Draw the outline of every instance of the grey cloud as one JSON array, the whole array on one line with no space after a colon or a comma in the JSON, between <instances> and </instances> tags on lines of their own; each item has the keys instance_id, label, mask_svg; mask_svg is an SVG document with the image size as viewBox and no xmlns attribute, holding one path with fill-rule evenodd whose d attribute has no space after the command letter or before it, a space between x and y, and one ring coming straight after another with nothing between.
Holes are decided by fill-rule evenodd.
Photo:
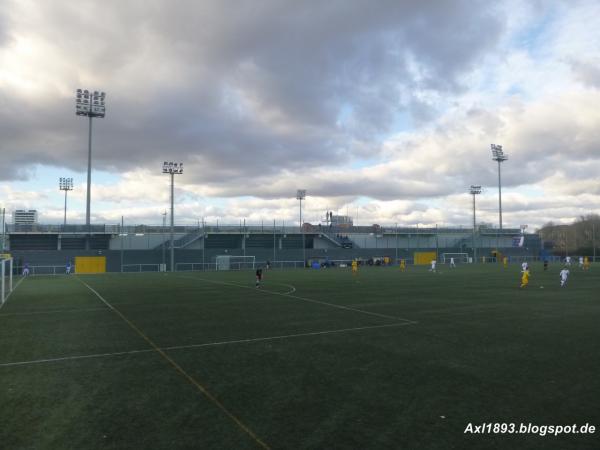
<instances>
[{"instance_id":1,"label":"grey cloud","mask_svg":"<svg viewBox=\"0 0 600 450\"><path fill-rule=\"evenodd\" d=\"M115 168L153 167L166 157L200 165L196 183L218 183L222 176L246 189L248 178L267 175L271 178L288 171L327 166L334 167L356 155L376 152L382 135L390 131L397 114L414 105L413 95L421 89L435 89L450 95L461 88L459 79L497 40L503 26L485 2L426 2L412 1L360 2L236 2L235 7L225 2L116 2L64 2L40 3L31 17L21 18L23 26L60 50L60 56L71 60L75 69L64 82L108 91L107 117L96 125L94 137L94 168ZM3 131L8 130L0 146L8 164L21 158L27 161L81 169L85 167L86 123L73 115L73 100L46 86L51 92L36 105L19 106L21 100L4 91ZM236 112L227 96L233 89L251 97L259 109L276 112L277 120L261 120L253 110ZM428 75L424 80L414 78L406 65L410 55Z\"/></svg>"},{"instance_id":2,"label":"grey cloud","mask_svg":"<svg viewBox=\"0 0 600 450\"><path fill-rule=\"evenodd\" d=\"M572 69L579 81L588 86L598 89L600 89L600 61L595 61L595 63L586 61L572 60L571 65Z\"/></svg>"}]
</instances>

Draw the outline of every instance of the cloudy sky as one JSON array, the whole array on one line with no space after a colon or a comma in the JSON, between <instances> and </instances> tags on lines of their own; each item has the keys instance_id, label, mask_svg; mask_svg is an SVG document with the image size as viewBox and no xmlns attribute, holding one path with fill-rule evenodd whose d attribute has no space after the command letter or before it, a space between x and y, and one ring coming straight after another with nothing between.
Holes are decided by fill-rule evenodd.
<instances>
[{"instance_id":1,"label":"cloudy sky","mask_svg":"<svg viewBox=\"0 0 600 450\"><path fill-rule=\"evenodd\" d=\"M497 224L497 165L491 160L490 143L502 144L510 159L502 165L504 226L538 226L548 221L565 222L600 209L600 5L599 1L562 1L280 0L102 0L4 0L0 13L0 207L38 209L41 223L62 223L64 198L58 188L58 177L74 177L75 189L69 197L69 223L85 222L88 119L74 115L74 93L77 88L107 91L107 116L93 122L92 222L117 223L123 214L127 223L161 223L161 214L169 205L169 177L160 173L163 160L184 162L185 174L176 177L176 222L192 224L202 219L219 223L298 221L297 188L308 189L303 218L316 224L327 210L353 216L358 224L469 225L472 219L468 186L479 183L485 190L478 198L478 218Z\"/></svg>"}]
</instances>

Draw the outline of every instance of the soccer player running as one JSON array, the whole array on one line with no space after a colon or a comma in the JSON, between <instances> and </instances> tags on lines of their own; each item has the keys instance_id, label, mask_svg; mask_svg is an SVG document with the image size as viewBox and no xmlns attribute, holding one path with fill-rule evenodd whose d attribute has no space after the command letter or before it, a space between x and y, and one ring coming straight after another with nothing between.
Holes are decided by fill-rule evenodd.
<instances>
[{"instance_id":1,"label":"soccer player running","mask_svg":"<svg viewBox=\"0 0 600 450\"><path fill-rule=\"evenodd\" d=\"M566 267L561 270L559 275L560 275L561 282L560 280L560 286L563 287L566 285L569 274L570 273L568 269Z\"/></svg>"},{"instance_id":2,"label":"soccer player running","mask_svg":"<svg viewBox=\"0 0 600 450\"><path fill-rule=\"evenodd\" d=\"M525 288L529 283L530 271L527 269L520 272L522 273L521 282L520 288Z\"/></svg>"},{"instance_id":3,"label":"soccer player running","mask_svg":"<svg viewBox=\"0 0 600 450\"><path fill-rule=\"evenodd\" d=\"M430 271L432 272L436 272L436 267L437 261L435 260L431 260L431 266Z\"/></svg>"},{"instance_id":4,"label":"soccer player running","mask_svg":"<svg viewBox=\"0 0 600 450\"><path fill-rule=\"evenodd\" d=\"M450 260L450 266L448 267L453 268L455 268L456 267L455 262L453 257L451 257Z\"/></svg>"},{"instance_id":5,"label":"soccer player running","mask_svg":"<svg viewBox=\"0 0 600 450\"><path fill-rule=\"evenodd\" d=\"M401 259L400 262L400 271L403 272L405 271L406 267L406 263L404 259Z\"/></svg>"},{"instance_id":6,"label":"soccer player running","mask_svg":"<svg viewBox=\"0 0 600 450\"><path fill-rule=\"evenodd\" d=\"M351 264L352 272L352 276L357 275L358 271L358 261L355 259L353 259Z\"/></svg>"},{"instance_id":7,"label":"soccer player running","mask_svg":"<svg viewBox=\"0 0 600 450\"><path fill-rule=\"evenodd\" d=\"M259 288L260 286L260 285L262 278L262 268L259 267L256 271L256 286L254 287Z\"/></svg>"},{"instance_id":8,"label":"soccer player running","mask_svg":"<svg viewBox=\"0 0 600 450\"><path fill-rule=\"evenodd\" d=\"M584 268L584 259L581 255L579 258L579 268L582 269Z\"/></svg>"}]
</instances>

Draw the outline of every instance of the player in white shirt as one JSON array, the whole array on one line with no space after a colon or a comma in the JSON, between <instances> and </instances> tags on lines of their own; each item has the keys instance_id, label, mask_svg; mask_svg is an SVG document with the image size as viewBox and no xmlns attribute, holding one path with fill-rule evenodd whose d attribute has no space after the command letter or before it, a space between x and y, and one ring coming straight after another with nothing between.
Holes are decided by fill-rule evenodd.
<instances>
[{"instance_id":1,"label":"player in white shirt","mask_svg":"<svg viewBox=\"0 0 600 450\"><path fill-rule=\"evenodd\" d=\"M566 266L570 266L571 264L571 258L570 256L566 256L565 259L565 264Z\"/></svg>"},{"instance_id":2,"label":"player in white shirt","mask_svg":"<svg viewBox=\"0 0 600 450\"><path fill-rule=\"evenodd\" d=\"M453 257L451 257L450 260L450 268L454 268L456 267L455 262Z\"/></svg>"},{"instance_id":3,"label":"player in white shirt","mask_svg":"<svg viewBox=\"0 0 600 450\"><path fill-rule=\"evenodd\" d=\"M436 260L432 260L431 263L431 267L430 271L435 272L436 270L436 265L437 261Z\"/></svg>"},{"instance_id":4,"label":"player in white shirt","mask_svg":"<svg viewBox=\"0 0 600 450\"><path fill-rule=\"evenodd\" d=\"M528 263L525 261L524 261L521 266L522 268L522 272L524 272L528 270Z\"/></svg>"},{"instance_id":5,"label":"player in white shirt","mask_svg":"<svg viewBox=\"0 0 600 450\"><path fill-rule=\"evenodd\" d=\"M584 264L584 260L583 256L580 256L579 259L579 268L582 269L583 269Z\"/></svg>"},{"instance_id":6,"label":"player in white shirt","mask_svg":"<svg viewBox=\"0 0 600 450\"><path fill-rule=\"evenodd\" d=\"M565 268L563 268L560 273L560 277L561 279L560 284L561 282L561 287L564 287L567 281L569 274L569 270Z\"/></svg>"}]
</instances>

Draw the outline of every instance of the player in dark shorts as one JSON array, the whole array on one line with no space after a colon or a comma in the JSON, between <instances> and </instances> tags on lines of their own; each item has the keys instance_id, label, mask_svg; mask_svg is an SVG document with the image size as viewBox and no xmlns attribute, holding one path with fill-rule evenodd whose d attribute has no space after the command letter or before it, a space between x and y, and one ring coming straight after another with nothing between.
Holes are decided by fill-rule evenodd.
<instances>
[{"instance_id":1,"label":"player in dark shorts","mask_svg":"<svg viewBox=\"0 0 600 450\"><path fill-rule=\"evenodd\" d=\"M548 268L548 260L545 259L543 263L543 269L545 272Z\"/></svg>"},{"instance_id":2,"label":"player in dark shorts","mask_svg":"<svg viewBox=\"0 0 600 450\"><path fill-rule=\"evenodd\" d=\"M258 268L256 271L256 288L258 288L262 279L262 268Z\"/></svg>"}]
</instances>

